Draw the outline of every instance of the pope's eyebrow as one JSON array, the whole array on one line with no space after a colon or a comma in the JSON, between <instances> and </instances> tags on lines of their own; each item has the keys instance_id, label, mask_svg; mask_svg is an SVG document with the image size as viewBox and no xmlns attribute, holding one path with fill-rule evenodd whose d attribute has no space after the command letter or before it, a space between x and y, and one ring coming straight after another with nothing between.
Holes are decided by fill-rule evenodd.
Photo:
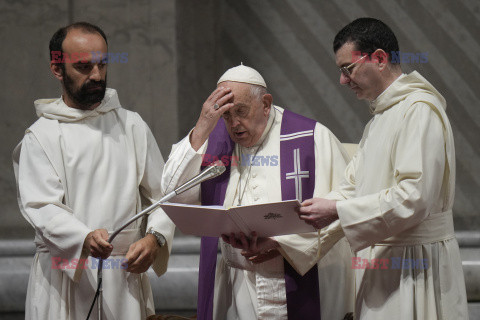
<instances>
[{"instance_id":1,"label":"pope's eyebrow","mask_svg":"<svg viewBox=\"0 0 480 320\"><path fill-rule=\"evenodd\" d=\"M234 107L242 108L243 107L247 107L249 106L242 102L238 102L240 103L236 103L235 102Z\"/></svg>"}]
</instances>

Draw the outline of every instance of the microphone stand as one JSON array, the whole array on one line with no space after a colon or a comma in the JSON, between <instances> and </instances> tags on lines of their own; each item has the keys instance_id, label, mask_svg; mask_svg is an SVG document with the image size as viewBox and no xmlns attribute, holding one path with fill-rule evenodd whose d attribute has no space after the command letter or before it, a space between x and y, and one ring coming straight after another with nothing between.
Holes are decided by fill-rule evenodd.
<instances>
[{"instance_id":1,"label":"microphone stand","mask_svg":"<svg viewBox=\"0 0 480 320\"><path fill-rule=\"evenodd\" d=\"M127 221L119 228L112 233L108 240L110 244L118 234L133 222L156 209L163 203L169 200L175 196L186 191L202 182L218 176L225 172L226 168L221 160L217 160L193 178L163 197L158 201L151 205L134 216ZM98 319L102 320L103 298L102 273L103 265L103 259L100 258L97 275L97 279L98 285L96 294L88 315L86 320L88 320L96 299L98 298Z\"/></svg>"}]
</instances>

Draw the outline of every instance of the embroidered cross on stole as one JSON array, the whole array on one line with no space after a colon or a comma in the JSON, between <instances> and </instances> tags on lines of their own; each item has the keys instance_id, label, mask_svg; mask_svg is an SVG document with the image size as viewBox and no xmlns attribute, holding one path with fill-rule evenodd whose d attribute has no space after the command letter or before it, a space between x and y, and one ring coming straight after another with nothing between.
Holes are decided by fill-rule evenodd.
<instances>
[{"instance_id":1,"label":"embroidered cross on stole","mask_svg":"<svg viewBox=\"0 0 480 320\"><path fill-rule=\"evenodd\" d=\"M312 197L315 185L315 159L314 136L315 121L284 109L281 127L280 146L280 163L282 200L297 199L301 201ZM300 276L284 258L288 319L316 320L320 319L320 304L317 266L312 267L304 276ZM223 120L221 119L210 135L206 153L214 156L218 159L226 159L226 172L218 177L204 182L201 187L202 205L223 205L230 174L230 161L234 148L234 142L230 139ZM211 320L213 316L213 304L216 261L218 250L218 238L202 237L201 245L197 315L199 320Z\"/></svg>"}]
</instances>

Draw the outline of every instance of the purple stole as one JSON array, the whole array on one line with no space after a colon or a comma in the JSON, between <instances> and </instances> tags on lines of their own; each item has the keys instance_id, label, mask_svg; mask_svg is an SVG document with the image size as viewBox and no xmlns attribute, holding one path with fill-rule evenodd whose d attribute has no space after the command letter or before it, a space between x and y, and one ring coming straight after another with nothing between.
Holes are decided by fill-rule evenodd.
<instances>
[{"instance_id":1,"label":"purple stole","mask_svg":"<svg viewBox=\"0 0 480 320\"><path fill-rule=\"evenodd\" d=\"M312 197L315 184L315 164L314 135L315 121L286 110L284 110L281 127L280 146L281 186L283 200L295 199L304 200ZM317 266L312 267L302 278L284 258L288 319L293 320L299 320L320 319L320 301ZM199 320L212 320L216 263L218 250L218 238L210 237L202 237L200 259L197 315ZM230 174L230 161L223 161L227 167L225 173L213 179L203 182L201 186L202 205L223 205ZM217 159L231 159L235 143L230 139L223 120L220 120L210 135L206 154L213 156Z\"/></svg>"}]
</instances>

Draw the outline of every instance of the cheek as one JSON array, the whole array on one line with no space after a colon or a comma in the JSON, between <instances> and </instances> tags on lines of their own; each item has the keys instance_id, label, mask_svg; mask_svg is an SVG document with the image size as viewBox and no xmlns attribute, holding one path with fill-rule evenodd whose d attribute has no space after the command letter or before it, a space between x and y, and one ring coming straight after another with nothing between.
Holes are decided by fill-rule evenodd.
<instances>
[{"instance_id":1,"label":"cheek","mask_svg":"<svg viewBox=\"0 0 480 320\"><path fill-rule=\"evenodd\" d=\"M231 122L225 119L223 119L224 122L227 129L227 131L229 131L230 133L231 129Z\"/></svg>"},{"instance_id":2,"label":"cheek","mask_svg":"<svg viewBox=\"0 0 480 320\"><path fill-rule=\"evenodd\" d=\"M70 78L72 83L76 86L80 86L82 85L84 81L82 76L75 73L69 73L69 78Z\"/></svg>"},{"instance_id":3,"label":"cheek","mask_svg":"<svg viewBox=\"0 0 480 320\"><path fill-rule=\"evenodd\" d=\"M372 89L372 85L368 78L363 78L359 80L361 81L359 85L361 86L362 90L366 91L370 91Z\"/></svg>"},{"instance_id":4,"label":"cheek","mask_svg":"<svg viewBox=\"0 0 480 320\"><path fill-rule=\"evenodd\" d=\"M261 127L262 129L262 123L260 122L255 122L254 124L253 122L250 128L251 129L250 131L253 137L254 136L260 136L262 132Z\"/></svg>"},{"instance_id":5,"label":"cheek","mask_svg":"<svg viewBox=\"0 0 480 320\"><path fill-rule=\"evenodd\" d=\"M362 73L358 75L357 79L357 83L363 88L361 89L368 90L375 86L375 73L374 71L370 69L371 65L366 64Z\"/></svg>"}]
</instances>

